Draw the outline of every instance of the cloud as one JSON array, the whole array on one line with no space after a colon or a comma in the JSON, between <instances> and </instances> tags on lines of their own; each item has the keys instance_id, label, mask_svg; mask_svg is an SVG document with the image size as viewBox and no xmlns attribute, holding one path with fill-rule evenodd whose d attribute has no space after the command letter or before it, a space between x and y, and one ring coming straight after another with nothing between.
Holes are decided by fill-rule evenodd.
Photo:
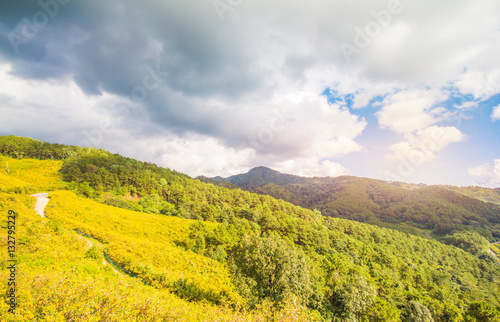
<instances>
[{"instance_id":1,"label":"cloud","mask_svg":"<svg viewBox=\"0 0 500 322\"><path fill-rule=\"evenodd\" d=\"M387 9L387 0L351 2L333 1L304 2L300 0L244 1L225 14L222 22L212 2L108 0L91 2L71 1L64 5L29 37L22 33L37 12L45 12L38 2L25 3L10 1L3 6L0 15L0 64L9 66L0 76L4 80L0 92L7 117L0 120L4 133L13 132L78 144L82 141L119 152L126 151L167 164L167 160L179 160L171 163L189 173L208 174L225 169L229 172L260 164L271 166L292 162L291 169L314 173L319 166L326 173L344 173L331 159L365 149L359 142L371 118L358 116L373 98L384 98L377 117L380 125L408 138L407 146L399 145L398 151L415 149L410 134L417 138L423 135L415 133L436 125L449 116L449 111L437 105L449 97L448 87L483 98L499 92L498 82L500 75L497 14L500 3L494 0L479 3L466 1L446 0L438 3L427 1L401 1L402 10L348 63L340 48L342 42L352 43L357 31L376 21L372 13ZM352 110L327 102L322 94L327 87L343 95L354 94ZM171 144L158 144L158 151L173 151L169 159L145 147L148 138L154 141L162 137ZM221 166L205 144L232 163ZM16 51L12 43L12 34L24 37ZM112 126L101 129L100 120L112 120ZM117 115L116 105L126 108L128 112ZM204 155L208 166L194 160ZM194 161L180 162L191 153ZM486 85L477 89L478 80ZM180 144L185 139L190 149Z\"/></svg>"},{"instance_id":2,"label":"cloud","mask_svg":"<svg viewBox=\"0 0 500 322\"><path fill-rule=\"evenodd\" d=\"M306 4L300 1L275 0L271 5L265 1L252 1L237 6L225 15L225 19L221 22L212 2L191 3L178 1L162 2L148 0L138 3L130 0L118 1L111 0L104 2L81 3L73 1L59 8L58 13L26 43L21 45L19 54L15 54L7 36L27 17L29 21L42 8L34 4L25 7L11 2L3 8L0 49L3 55L15 63L15 73L24 77L57 77L70 74L86 92L96 94L104 90L126 95L140 81L145 67L161 61L162 67L170 73L165 81L168 88L190 97L221 97L234 99L280 82L308 84L312 81L327 85L355 75L352 87L362 84L376 85L382 83L411 88L422 83L457 81L466 67L484 76L496 64L499 47L492 37L497 31L495 11L500 5L493 0L484 5L448 0L439 4L424 2L399 1L403 12L392 16L387 26L348 64L339 46L343 42L352 43L357 31L377 21L372 15L387 9L387 0L364 1L355 5L344 2L331 2L321 1L315 4ZM449 15L444 20L439 10L445 9ZM434 10L427 10L430 4Z\"/></svg>"},{"instance_id":3,"label":"cloud","mask_svg":"<svg viewBox=\"0 0 500 322\"><path fill-rule=\"evenodd\" d=\"M334 177L343 175L347 175L351 173L351 171L338 163L327 160L320 161L315 158L303 158L301 159L289 160L275 166L275 169L283 173L289 173L301 176L308 177L328 177L326 176Z\"/></svg>"},{"instance_id":4,"label":"cloud","mask_svg":"<svg viewBox=\"0 0 500 322\"><path fill-rule=\"evenodd\" d=\"M352 108L354 109L361 108L367 106L370 102L372 98L372 97L370 94L366 93L361 93L357 95L356 95L354 100Z\"/></svg>"},{"instance_id":5,"label":"cloud","mask_svg":"<svg viewBox=\"0 0 500 322\"><path fill-rule=\"evenodd\" d=\"M462 111L469 111L474 109L477 108L478 104L478 102L474 100L472 101L465 101L459 104L454 104L454 107Z\"/></svg>"},{"instance_id":6,"label":"cloud","mask_svg":"<svg viewBox=\"0 0 500 322\"><path fill-rule=\"evenodd\" d=\"M467 95L472 95L476 100L483 101L487 99L493 95L500 92L500 68L493 68L487 71L475 70L469 70L460 75L460 77L454 84L459 90L462 94Z\"/></svg>"},{"instance_id":7,"label":"cloud","mask_svg":"<svg viewBox=\"0 0 500 322\"><path fill-rule=\"evenodd\" d=\"M267 106L269 114L263 111L258 115L246 115L247 119L260 120L247 125L251 128L240 134L244 142L233 146L226 140L193 132L181 135L149 121L145 107L129 98L105 93L98 96L87 95L71 80L45 82L38 80L27 82L9 73L11 66L0 64L0 87L5 93L0 92L2 99L0 109L9 117L0 119L1 134L18 134L54 142L100 147L145 161L151 161L191 175L231 175L247 171L249 168L263 164L273 167L286 160L314 155L316 159L339 156L363 149L353 139L363 131L366 122L348 112L328 104L324 97L305 97L295 94L282 101ZM316 174L332 175L336 173L330 163L325 161ZM226 131L246 130L237 120L228 119ZM299 164L316 167L312 162ZM249 135L248 140L243 134Z\"/></svg>"},{"instance_id":8,"label":"cloud","mask_svg":"<svg viewBox=\"0 0 500 322\"><path fill-rule=\"evenodd\" d=\"M133 147L135 151L127 151L127 155L135 156L140 159L145 159L145 154L149 160L194 177L199 175L212 176L228 176L245 172L249 169L255 156L255 151L248 149L236 150L230 147L225 146L213 138L196 135L181 138L174 135L161 135L163 136L150 137L139 139L131 137Z\"/></svg>"},{"instance_id":9,"label":"cloud","mask_svg":"<svg viewBox=\"0 0 500 322\"><path fill-rule=\"evenodd\" d=\"M448 145L454 143L462 141L465 137L457 128L453 127L430 126L430 127L417 131L416 134L407 134L405 137L407 141L398 143L390 146L389 149L393 152L384 157L388 160L398 160L403 158L409 160L414 164L419 164L431 161L436 157L435 152L440 151Z\"/></svg>"},{"instance_id":10,"label":"cloud","mask_svg":"<svg viewBox=\"0 0 500 322\"><path fill-rule=\"evenodd\" d=\"M446 109L439 107L435 107L436 104L445 100L448 96L445 92L437 90L408 90L395 93L390 95L384 99L382 103L383 107L380 111L376 113L380 125L384 128L388 128L398 133L407 133L428 127L442 120L446 114Z\"/></svg>"},{"instance_id":11,"label":"cloud","mask_svg":"<svg viewBox=\"0 0 500 322\"><path fill-rule=\"evenodd\" d=\"M140 115L135 115L134 111L138 107L133 105L126 112L119 108L124 100L118 96L110 94L104 94L98 97L91 97L82 92L80 88L69 79L47 82L40 80L32 80L28 82L9 74L10 66L6 65L0 65L0 95L4 95L8 98L0 101L0 108L4 117L0 118L0 128L2 134L10 134L17 133L28 136L70 144L91 145L100 144L104 133L116 132L125 127L134 128L128 123L127 116L133 115L138 123L141 119Z\"/></svg>"},{"instance_id":12,"label":"cloud","mask_svg":"<svg viewBox=\"0 0 500 322\"><path fill-rule=\"evenodd\" d=\"M192 6L179 2L161 3L147 0L141 6L131 1L110 1L105 4L91 3L84 6L74 3L60 8L59 13L27 43L21 45L19 54L14 56L7 43L1 48L3 56L10 60L11 66L9 73L21 79L72 79L86 97L109 95L115 95L138 106L144 114L139 119L142 126L134 126L152 137L164 132L180 138L195 135L210 138L235 151L250 149L254 151L256 160L275 162L290 158L297 158L318 151L325 157L334 157L362 149L354 140L367 125L364 120L337 106L330 106L320 94L321 86L314 80L303 86L307 70L318 62L313 51L305 52L295 45L295 50L284 45L282 37L278 38L279 49L260 45L261 41L274 38L251 12L241 18L263 31L262 37L258 33L248 34L252 29L242 21L222 24L209 2ZM11 19L12 23L3 27L4 34L15 29L16 21ZM31 48L38 48L44 54L36 57L29 54ZM52 114L61 113L63 108L52 106ZM294 119L282 116L284 109L288 109ZM25 10L33 13L42 9L35 7Z\"/></svg>"},{"instance_id":13,"label":"cloud","mask_svg":"<svg viewBox=\"0 0 500 322\"><path fill-rule=\"evenodd\" d=\"M493 121L500 120L500 105L496 105L498 106L493 107L493 111L491 115L491 117Z\"/></svg>"},{"instance_id":14,"label":"cloud","mask_svg":"<svg viewBox=\"0 0 500 322\"><path fill-rule=\"evenodd\" d=\"M495 159L492 164L487 164L472 168L468 169L468 174L474 177L478 177L477 181L481 184L484 184L492 186L500 186L500 159Z\"/></svg>"}]
</instances>

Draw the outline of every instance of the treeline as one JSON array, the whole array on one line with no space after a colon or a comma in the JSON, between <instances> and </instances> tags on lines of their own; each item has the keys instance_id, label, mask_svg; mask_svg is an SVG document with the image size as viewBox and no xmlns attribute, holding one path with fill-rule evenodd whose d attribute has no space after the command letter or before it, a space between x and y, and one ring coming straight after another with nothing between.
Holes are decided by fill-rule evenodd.
<instances>
[{"instance_id":1,"label":"treeline","mask_svg":"<svg viewBox=\"0 0 500 322\"><path fill-rule=\"evenodd\" d=\"M77 154L90 148L79 147L75 146L70 146L56 143L54 144L42 141L35 140L31 138L27 138L10 135L11 136L0 136L0 154L18 159L27 158L33 158L43 160L49 159L60 160L76 156Z\"/></svg>"}]
</instances>

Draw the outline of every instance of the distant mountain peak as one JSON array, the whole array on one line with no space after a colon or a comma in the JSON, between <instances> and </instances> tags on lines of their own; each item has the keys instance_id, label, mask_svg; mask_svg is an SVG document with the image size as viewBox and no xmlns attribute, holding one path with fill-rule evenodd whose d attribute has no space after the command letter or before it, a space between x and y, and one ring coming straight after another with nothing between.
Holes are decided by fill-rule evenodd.
<instances>
[{"instance_id":1,"label":"distant mountain peak","mask_svg":"<svg viewBox=\"0 0 500 322\"><path fill-rule=\"evenodd\" d=\"M251 169L247 172L242 174L234 175L226 178L216 177L211 180L218 181L226 181L241 187L259 186L271 183L281 185L300 181L304 179L304 178L298 176L287 174L280 173L280 172L264 166L259 166Z\"/></svg>"},{"instance_id":2,"label":"distant mountain peak","mask_svg":"<svg viewBox=\"0 0 500 322\"><path fill-rule=\"evenodd\" d=\"M248 172L263 171L268 171L279 172L268 167L262 166L258 166L256 167L255 167L249 170Z\"/></svg>"},{"instance_id":3,"label":"distant mountain peak","mask_svg":"<svg viewBox=\"0 0 500 322\"><path fill-rule=\"evenodd\" d=\"M246 174L255 175L286 175L288 174L283 174L278 171L272 169L264 166L257 166L259 167L255 167L249 170Z\"/></svg>"}]
</instances>

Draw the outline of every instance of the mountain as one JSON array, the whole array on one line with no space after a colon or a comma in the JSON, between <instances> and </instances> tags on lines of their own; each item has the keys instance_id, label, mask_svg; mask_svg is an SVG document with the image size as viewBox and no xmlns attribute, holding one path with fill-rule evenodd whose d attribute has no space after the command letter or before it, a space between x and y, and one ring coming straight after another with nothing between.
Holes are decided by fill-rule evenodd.
<instances>
[{"instance_id":1,"label":"mountain","mask_svg":"<svg viewBox=\"0 0 500 322\"><path fill-rule=\"evenodd\" d=\"M205 178L207 179L217 181L219 182L224 181L229 182L239 187L252 189L250 188L261 186L269 183L273 183L277 185L284 185L294 183L302 182L305 178L300 177L295 175L283 174L279 172L266 167L261 166L252 169L248 172L244 174L237 175L231 176L227 178L223 178L219 176L214 178Z\"/></svg>"},{"instance_id":2,"label":"mountain","mask_svg":"<svg viewBox=\"0 0 500 322\"><path fill-rule=\"evenodd\" d=\"M262 166L251 170L247 173L224 178L204 180L220 185L222 181L252 192L272 196L312 210L316 209L326 216L339 217L393 228L420 235L442 236L462 230L475 230L490 241L500 241L500 204L497 203L500 198L497 190L482 188L462 188L447 186L435 186L417 185L398 182L388 182L372 179L347 176L319 178L308 178L284 174Z\"/></svg>"},{"instance_id":3,"label":"mountain","mask_svg":"<svg viewBox=\"0 0 500 322\"><path fill-rule=\"evenodd\" d=\"M394 230L349 220L323 216L319 213L269 196L220 187L147 162L142 162L100 149L69 146L10 136L0 137L0 165L10 170L0 172L0 227L13 227L0 230L0 239L6 241L14 234L19 245L15 250L17 292L7 292L7 283L0 283L0 315L8 321L90 321L212 321L221 321L500 321L500 261L488 253L490 245L486 239L473 231L457 232L446 237L447 244ZM262 182L271 178L281 185L304 185L304 178L283 175L266 169L256 169L254 182ZM50 197L43 219L34 212L34 192L48 192ZM11 254L0 251L0 281L12 278L9 268ZM13 298L18 304L16 316L7 315ZM332 178L347 187L354 177ZM374 182L367 179L360 179L368 186Z\"/></svg>"}]
</instances>

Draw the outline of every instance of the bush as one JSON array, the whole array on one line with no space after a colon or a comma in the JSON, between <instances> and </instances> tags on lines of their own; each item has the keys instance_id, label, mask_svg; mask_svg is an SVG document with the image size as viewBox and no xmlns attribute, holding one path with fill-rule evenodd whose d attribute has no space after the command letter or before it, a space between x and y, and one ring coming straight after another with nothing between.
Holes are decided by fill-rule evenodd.
<instances>
[{"instance_id":1,"label":"bush","mask_svg":"<svg viewBox=\"0 0 500 322\"><path fill-rule=\"evenodd\" d=\"M94 259L98 259L102 258L102 252L94 246L93 246L86 252L85 257Z\"/></svg>"}]
</instances>

